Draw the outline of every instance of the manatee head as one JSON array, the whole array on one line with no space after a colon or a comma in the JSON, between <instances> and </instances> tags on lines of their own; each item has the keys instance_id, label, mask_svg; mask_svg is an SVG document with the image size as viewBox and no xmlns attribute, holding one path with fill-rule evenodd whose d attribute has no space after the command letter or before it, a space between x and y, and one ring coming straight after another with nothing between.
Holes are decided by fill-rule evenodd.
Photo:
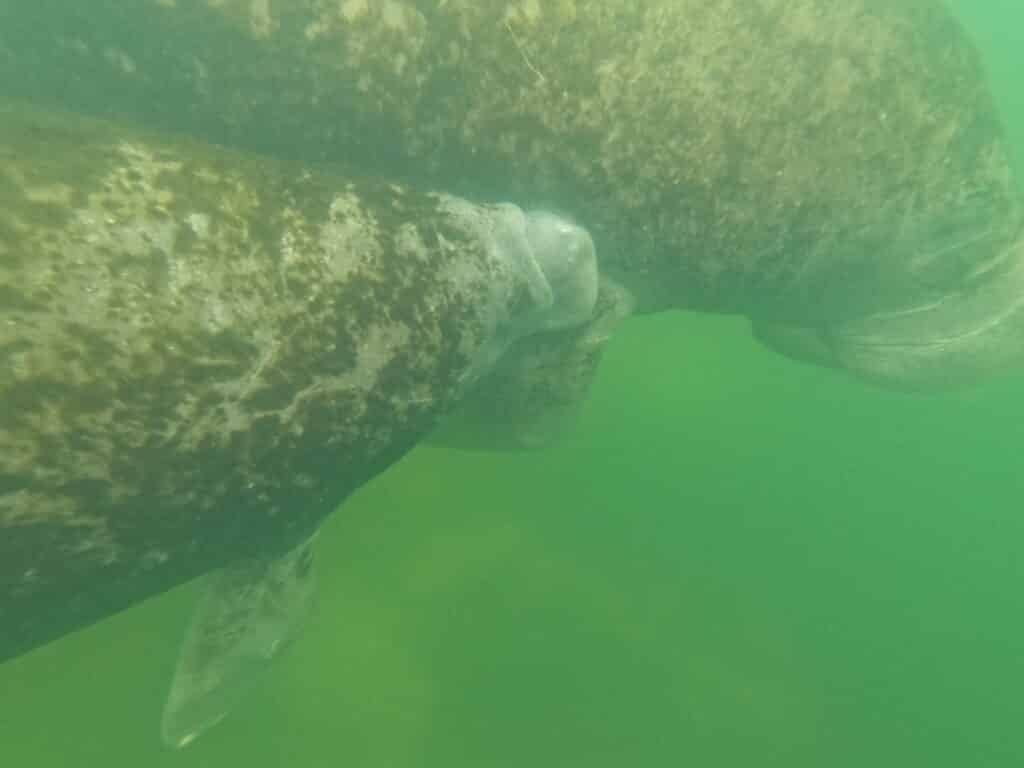
<instances>
[{"instance_id":1,"label":"manatee head","mask_svg":"<svg viewBox=\"0 0 1024 768\"><path fill-rule=\"evenodd\" d=\"M551 302L548 308L541 311L536 320L544 331L581 325L592 317L598 296L598 269L594 243L587 230L566 217L544 210L527 212L525 219L527 241L551 291Z\"/></svg>"},{"instance_id":2,"label":"manatee head","mask_svg":"<svg viewBox=\"0 0 1024 768\"><path fill-rule=\"evenodd\" d=\"M486 249L493 274L480 298L481 313L487 327L487 334L463 380L464 391L493 369L500 359L517 341L537 334L582 326L593 318L598 298L599 276L594 242L585 228L565 216L544 210L525 211L515 204L503 203L482 206L446 196L441 199L447 210L476 232Z\"/></svg>"}]
</instances>

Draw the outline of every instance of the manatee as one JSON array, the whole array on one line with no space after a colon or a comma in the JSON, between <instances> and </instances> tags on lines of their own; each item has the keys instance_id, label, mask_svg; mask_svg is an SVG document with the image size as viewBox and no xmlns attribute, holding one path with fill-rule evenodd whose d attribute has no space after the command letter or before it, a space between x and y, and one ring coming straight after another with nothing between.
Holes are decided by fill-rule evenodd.
<instances>
[{"instance_id":1,"label":"manatee","mask_svg":"<svg viewBox=\"0 0 1024 768\"><path fill-rule=\"evenodd\" d=\"M523 338L588 327L600 296L594 243L584 228L556 214L505 203L482 204L373 178L325 174L180 138L170 138L69 114L8 105L0 109L0 351L0 623L0 657L9 657L192 577L215 571L186 636L164 723L165 740L181 746L218 720L259 671L296 633L312 592L312 541L320 521L351 492L411 448Z\"/></svg>"},{"instance_id":2,"label":"manatee","mask_svg":"<svg viewBox=\"0 0 1024 768\"><path fill-rule=\"evenodd\" d=\"M181 0L146 4L104 0L74 6L43 0L8 11L0 31L3 92L29 99L57 98L88 114L114 113L236 147L317 163L355 164L370 174L407 179L475 199L513 200L569 213L594 236L602 273L630 291L638 312L682 309L747 316L758 339L797 359L835 367L884 385L921 391L974 381L1020 359L1019 273L1022 212L1002 129L975 49L942 0L598 0L491 0L253 3L248 0Z\"/></svg>"},{"instance_id":3,"label":"manatee","mask_svg":"<svg viewBox=\"0 0 1024 768\"><path fill-rule=\"evenodd\" d=\"M181 581L218 568L186 639L165 722L166 739L183 744L221 716L255 671L291 638L309 593L308 547L323 514L421 438L498 448L540 445L579 406L610 329L627 313L682 309L747 316L758 339L791 358L850 372L879 384L919 390L976 381L1021 360L1024 218L1003 132L974 48L939 0L654 0L335 3L189 0L129 4L104 0L74 6L43 0L7 11L0 33L0 86L8 96L119 121L113 124L5 112L0 294L12 324L0 329L10 371L26 379L9 397L19 408L4 417L0 621L13 628L0 653L10 655ZM548 250L597 255L597 268L569 266ZM145 135L126 121L156 132L175 130L191 140Z\"/></svg>"}]
</instances>

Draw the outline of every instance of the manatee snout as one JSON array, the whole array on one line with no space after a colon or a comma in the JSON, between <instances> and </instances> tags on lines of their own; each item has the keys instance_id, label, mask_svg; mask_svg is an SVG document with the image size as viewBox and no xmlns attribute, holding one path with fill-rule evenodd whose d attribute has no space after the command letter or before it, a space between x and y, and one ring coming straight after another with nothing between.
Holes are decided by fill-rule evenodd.
<instances>
[{"instance_id":1,"label":"manatee snout","mask_svg":"<svg viewBox=\"0 0 1024 768\"><path fill-rule=\"evenodd\" d=\"M551 306L544 313L541 325L546 330L575 326L588 321L593 315L598 293L598 268L594 243L587 230L569 219L548 211L538 210L526 213L526 236L536 261L548 283L552 296Z\"/></svg>"}]
</instances>

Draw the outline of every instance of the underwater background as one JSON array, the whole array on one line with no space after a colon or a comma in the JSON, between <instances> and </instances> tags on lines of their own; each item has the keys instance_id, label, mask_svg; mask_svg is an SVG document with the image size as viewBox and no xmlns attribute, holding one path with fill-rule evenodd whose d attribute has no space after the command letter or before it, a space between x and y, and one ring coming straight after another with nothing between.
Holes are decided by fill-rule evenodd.
<instances>
[{"instance_id":1,"label":"underwater background","mask_svg":"<svg viewBox=\"0 0 1024 768\"><path fill-rule=\"evenodd\" d=\"M189 749L175 753L161 747L157 725L197 585L187 585L0 667L0 764L7 766L236 766L487 767L652 766L1024 766L1021 692L1024 685L1023 376L1005 377L966 392L922 398L878 391L837 374L792 363L756 345L744 320L676 313L628 321L613 341L578 429L567 440L538 454L467 454L425 444L356 494L326 524L318 547L319 595L316 611L303 636L237 710ZM1024 157L1024 59L1019 48L1024 6L1012 0L967 0L954 4L983 51L1019 159Z\"/></svg>"}]
</instances>

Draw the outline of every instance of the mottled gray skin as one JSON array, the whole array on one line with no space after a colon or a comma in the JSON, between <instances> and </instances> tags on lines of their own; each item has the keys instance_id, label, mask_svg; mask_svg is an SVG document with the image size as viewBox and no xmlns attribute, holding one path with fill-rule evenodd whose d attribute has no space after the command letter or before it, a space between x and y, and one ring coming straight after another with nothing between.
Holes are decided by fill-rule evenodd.
<instances>
[{"instance_id":1,"label":"mottled gray skin","mask_svg":"<svg viewBox=\"0 0 1024 768\"><path fill-rule=\"evenodd\" d=\"M515 343L516 332L547 320L551 300L505 256L515 247L515 221L526 243L525 216L514 206L484 206L373 181L330 177L198 144L164 139L65 115L2 107L0 118L0 518L0 660L238 557L286 550L302 540L345 496L407 451L485 371L478 360L501 355L495 339Z\"/></svg>"},{"instance_id":2,"label":"mottled gray skin","mask_svg":"<svg viewBox=\"0 0 1024 768\"><path fill-rule=\"evenodd\" d=\"M743 314L754 320L760 338L799 356L914 388L971 379L1020 356L982 334L983 353L899 326L891 331L878 318L989 289L1017 268L1021 217L1001 131L976 53L940 0L417 0L152 0L100 0L79 4L41 0L9 10L0 24L0 88L32 98L56 98L90 112L121 112L227 143L322 162L360 163L373 173L428 180L435 188L566 209L594 234L603 269L636 294L639 312L671 307ZM977 312L950 300L938 322L965 339ZM1021 331L1017 307L997 307L999 333ZM927 252L947 231L973 246ZM870 333L857 325L872 317ZM926 360L913 362L922 344Z\"/></svg>"},{"instance_id":3,"label":"mottled gray skin","mask_svg":"<svg viewBox=\"0 0 1024 768\"><path fill-rule=\"evenodd\" d=\"M675 307L747 315L762 339L790 355L915 388L974 378L1021 358L1022 219L1002 134L976 54L939 0L385 0L89 0L38 0L0 6L0 92L106 115L116 114L240 148L422 182L446 191L568 210L593 233L603 270L635 294L640 312ZM250 245L279 237L290 215L322 223L336 187L235 158L213 162L213 180L164 168L169 202L139 194L127 201L151 209L150 240L166 239L161 206L188 199L190 211L227 220L221 273L193 279L198 294L237 284L223 299L237 308L218 320L187 302L178 310L148 296L170 279L156 248L104 221L102 200L78 237L97 237L103 264L65 262L38 300L67 304L70 289L112 298L135 335L94 391L79 357L101 358L119 349L100 313L89 314L49 348L68 376L18 390L19 408L35 407L34 447L7 462L42 453L57 478L84 455L75 497L111 500L119 511L83 525L24 524L21 543L0 539L3 573L18 574L19 595L1 621L21 638L57 633L74 616L96 616L289 531L269 510L302 509L291 527L304 531L325 509L415 441L454 391L469 348L486 342L456 310L473 303L431 304L411 272L379 273L349 288L355 311L340 312L321 295L323 274L282 283L251 266L265 251ZM5 262L26 230L39 233L38 249L69 231L62 208L103 176L95 164L129 162L86 141L72 154L69 144L6 124L9 169L0 184L51 202L0 211ZM326 399L303 399L292 417L315 411L300 434L273 416L353 350L397 322L427 323L414 340L430 340L437 354L420 361L417 342L394 341L411 355L398 369L385 366L365 398L365 417L350 424ZM233 442L210 459L144 489L158 504L141 510L94 481L115 437L125 464L116 468L124 487L142 487L136 467L175 460L177 452L161 453L160 436L196 435ZM49 568L71 581L94 553L107 552L106 586L75 599L24 582L34 565L17 559L34 550L52 553ZM421 197L353 188L360 209L418 229L440 214ZM46 443L69 416L56 404L69 380L82 395L74 408L96 436L50 452ZM187 385L220 370L233 387L177 401ZM26 312L27 288L6 286L0 305ZM112 397L150 404L125 414L95 410ZM45 518L82 519L57 496ZM200 542L191 535L214 513L224 522ZM226 321L241 337L192 336ZM107 268L126 276L116 297L105 286ZM340 461L317 451L327 439L338 440ZM142 412L168 414L152 424L131 419ZM463 241L422 232L427 245ZM4 488L18 490L18 475L4 469ZM216 410L225 396L246 406ZM121 255L126 242L139 250L127 263ZM428 321L430 306L450 309ZM134 542L123 554L126 525Z\"/></svg>"},{"instance_id":4,"label":"mottled gray skin","mask_svg":"<svg viewBox=\"0 0 1024 768\"><path fill-rule=\"evenodd\" d=\"M608 343L615 329L633 310L633 297L612 281L603 280L592 320L584 325L525 337L512 346L494 367L460 402L454 411L447 414L430 438L432 442L466 450L505 451L533 450L547 446L570 433L585 402Z\"/></svg>"}]
</instances>

